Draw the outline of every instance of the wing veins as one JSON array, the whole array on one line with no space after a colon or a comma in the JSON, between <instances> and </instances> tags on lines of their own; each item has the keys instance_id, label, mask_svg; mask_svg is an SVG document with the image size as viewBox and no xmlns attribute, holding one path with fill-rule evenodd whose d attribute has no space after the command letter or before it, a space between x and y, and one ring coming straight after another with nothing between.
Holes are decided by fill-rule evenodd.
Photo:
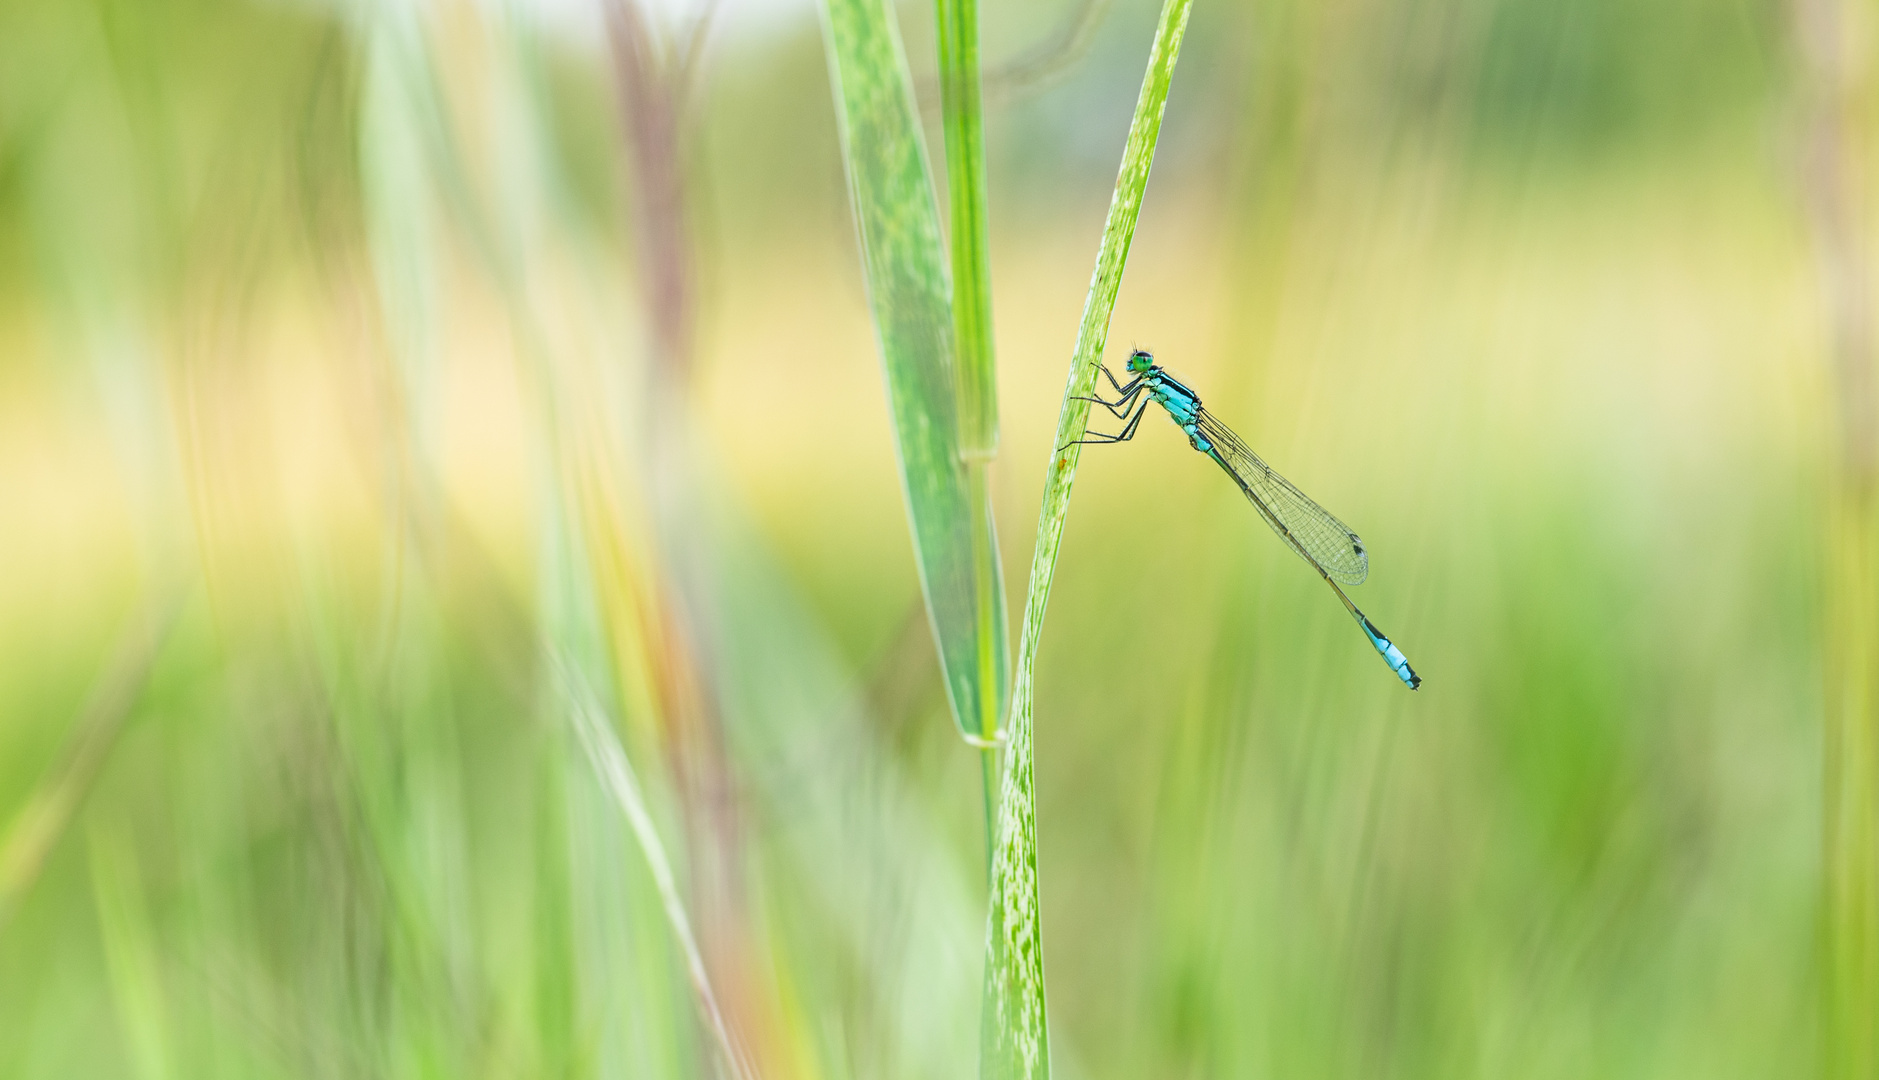
<instances>
[{"instance_id":1,"label":"wing veins","mask_svg":"<svg viewBox=\"0 0 1879 1080\"><path fill-rule=\"evenodd\" d=\"M1290 548L1328 576L1349 585L1360 584L1368 575L1368 556L1355 532L1277 473L1213 415L1201 409L1197 422L1221 461L1266 522Z\"/></svg>"}]
</instances>

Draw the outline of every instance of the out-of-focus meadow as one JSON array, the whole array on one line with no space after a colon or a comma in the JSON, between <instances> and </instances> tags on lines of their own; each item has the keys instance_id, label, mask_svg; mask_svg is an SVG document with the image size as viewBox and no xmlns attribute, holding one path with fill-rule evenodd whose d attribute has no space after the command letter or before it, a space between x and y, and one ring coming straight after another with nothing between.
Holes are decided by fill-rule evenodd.
<instances>
[{"instance_id":1,"label":"out-of-focus meadow","mask_svg":"<svg viewBox=\"0 0 1879 1080\"><path fill-rule=\"evenodd\" d=\"M660 6L624 31L581 4L15 0L0 25L0 1077L711 1076L722 1067L644 846L569 714L605 717L620 735L729 1032L760 1076L963 1076L977 1065L986 859L977 757L953 730L927 636L813 6L726 1L697 37L698 9ZM1055 1067L1062 1077L1797 1077L1820 1057L1823 541L1834 426L1829 300L1803 183L1807 76L1789 9L1764 0L1199 0L1109 341L1151 348L1272 463L1365 536L1373 576L1355 596L1427 680L1410 695L1227 481L1158 416L1126 447L1086 449L1041 654L1036 696L1040 869ZM984 12L992 271L1003 440L992 480L1015 606L1077 321L1155 15L1151 3ZM932 10L899 11L916 83L932 90Z\"/></svg>"}]
</instances>

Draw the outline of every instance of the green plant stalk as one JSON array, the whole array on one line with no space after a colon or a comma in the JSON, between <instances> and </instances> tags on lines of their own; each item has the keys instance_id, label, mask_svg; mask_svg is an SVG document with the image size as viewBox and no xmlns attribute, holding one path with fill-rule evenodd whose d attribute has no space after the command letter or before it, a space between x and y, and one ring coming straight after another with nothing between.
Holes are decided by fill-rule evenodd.
<instances>
[{"instance_id":1,"label":"green plant stalk","mask_svg":"<svg viewBox=\"0 0 1879 1080\"><path fill-rule=\"evenodd\" d=\"M976 601L978 654L977 741L982 777L983 821L988 881L996 826L996 796L999 776L999 724L1008 700L1009 652L1004 585L989 486L989 459L967 459L968 503L971 511L972 563Z\"/></svg>"},{"instance_id":2,"label":"green plant stalk","mask_svg":"<svg viewBox=\"0 0 1879 1080\"><path fill-rule=\"evenodd\" d=\"M119 638L111 662L91 690L60 757L0 833L0 931L4 931L11 914L37 882L47 862L95 784L149 680L159 654L177 624L194 576L168 583L149 598Z\"/></svg>"},{"instance_id":3,"label":"green plant stalk","mask_svg":"<svg viewBox=\"0 0 1879 1080\"><path fill-rule=\"evenodd\" d=\"M94 826L91 833L90 860L94 900L110 983L133 1076L141 1080L165 1080L175 1074L170 1018L165 998L156 929L149 911L132 841L111 827Z\"/></svg>"},{"instance_id":4,"label":"green plant stalk","mask_svg":"<svg viewBox=\"0 0 1879 1080\"><path fill-rule=\"evenodd\" d=\"M969 460L995 457L999 438L992 331L987 212L976 0L936 0L938 53L950 217L950 246L953 292L952 312L956 353L960 453Z\"/></svg>"},{"instance_id":5,"label":"green plant stalk","mask_svg":"<svg viewBox=\"0 0 1879 1080\"><path fill-rule=\"evenodd\" d=\"M610 722L565 658L551 656L559 678L562 697L572 711L572 724L598 780L618 806L631 829L658 892L673 938L680 946L703 1020L715 1040L725 1066L735 1080L752 1080L757 1075L729 1028L712 986L697 939L679 893L675 875L644 798L638 780Z\"/></svg>"},{"instance_id":6,"label":"green plant stalk","mask_svg":"<svg viewBox=\"0 0 1879 1080\"><path fill-rule=\"evenodd\" d=\"M977 0L936 0L938 53L950 216L950 245L959 449L967 474L971 524L973 585L978 628L978 699L974 702L981 755L988 869L994 831L998 765L995 739L1009 699L1009 648L1004 585L989 484L989 466L998 449L998 425L990 277L977 14Z\"/></svg>"},{"instance_id":7,"label":"green plant stalk","mask_svg":"<svg viewBox=\"0 0 1879 1080\"><path fill-rule=\"evenodd\" d=\"M1131 127L1087 298L1062 405L1044 490L1020 643L992 872L993 892L988 920L985 1004L981 1031L981 1075L986 1078L1035 1080L1049 1076L1045 991L1037 869L1037 844L1033 770L1033 677L1036 656L1080 449L1075 443L1086 431L1091 392L1152 163L1173 72L1188 19L1192 0L1165 0Z\"/></svg>"},{"instance_id":8,"label":"green plant stalk","mask_svg":"<svg viewBox=\"0 0 1879 1080\"><path fill-rule=\"evenodd\" d=\"M1879 1005L1879 819L1879 636L1873 631L1879 611L1879 570L1872 548L1879 535L1879 389L1874 376L1879 344L1870 297L1871 259L1865 243L1868 207L1855 163L1865 160L1855 62L1845 50L1846 29L1842 4L1800 1L1795 7L1805 145L1803 193L1820 261L1829 326L1838 444L1828 503L1825 597L1828 620L1823 642L1825 689L1822 857L1822 1075L1833 1080L1871 1080L1879 1075L1879 1034L1873 1021Z\"/></svg>"},{"instance_id":9,"label":"green plant stalk","mask_svg":"<svg viewBox=\"0 0 1879 1080\"><path fill-rule=\"evenodd\" d=\"M1825 660L1826 692L1823 930L1826 1052L1823 1073L1834 1080L1865 1080L1879 1073L1879 1040L1872 1022L1879 1005L1879 863L1872 855L1879 840L1879 792L1872 763L1879 758L1879 686L1875 685L1874 656L1879 654L1873 628L1879 615L1879 595L1872 545L1879 540L1870 499L1840 492L1829 527L1828 635Z\"/></svg>"},{"instance_id":10,"label":"green plant stalk","mask_svg":"<svg viewBox=\"0 0 1879 1080\"><path fill-rule=\"evenodd\" d=\"M1007 685L1003 591L984 475L985 454L964 454L952 289L910 75L890 10L882 0L823 0L822 11L844 159L888 393L918 569L955 722L968 741L983 742L995 729ZM965 290L983 300L986 291L981 267ZM982 381L989 385L989 346L981 354Z\"/></svg>"}]
</instances>

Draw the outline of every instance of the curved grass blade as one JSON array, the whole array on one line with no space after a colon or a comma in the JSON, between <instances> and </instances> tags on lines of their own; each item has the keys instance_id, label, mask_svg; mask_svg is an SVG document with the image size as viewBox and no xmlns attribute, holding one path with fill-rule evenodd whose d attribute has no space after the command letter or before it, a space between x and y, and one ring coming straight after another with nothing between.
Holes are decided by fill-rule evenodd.
<instances>
[{"instance_id":1,"label":"curved grass blade","mask_svg":"<svg viewBox=\"0 0 1879 1080\"><path fill-rule=\"evenodd\" d=\"M993 893L988 922L986 1001L981 1034L981 1076L1033 1080L1049 1076L1049 1065L1038 890L1032 735L1034 664L1080 448L1075 442L1085 433L1097 368L1152 163L1172 74L1188 19L1191 0L1164 0L1151 54L1133 118L1089 291L1063 399L1057 432L1045 486L1020 643L992 874Z\"/></svg>"},{"instance_id":2,"label":"curved grass blade","mask_svg":"<svg viewBox=\"0 0 1879 1080\"><path fill-rule=\"evenodd\" d=\"M962 453L952 291L911 80L893 18L883 0L823 0L822 9L843 151L873 317L888 388L900 467L921 581L955 722L969 741L984 741L995 735L1006 683L1004 600L985 488L973 478ZM984 451L987 397L980 393L973 408L974 446ZM983 369L989 370L989 348L983 352Z\"/></svg>"}]
</instances>

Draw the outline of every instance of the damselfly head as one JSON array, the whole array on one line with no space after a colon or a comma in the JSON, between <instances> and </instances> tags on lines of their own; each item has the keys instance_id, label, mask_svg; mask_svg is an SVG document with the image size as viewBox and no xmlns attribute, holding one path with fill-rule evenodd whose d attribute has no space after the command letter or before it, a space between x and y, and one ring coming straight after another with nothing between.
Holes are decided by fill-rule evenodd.
<instances>
[{"instance_id":1,"label":"damselfly head","mask_svg":"<svg viewBox=\"0 0 1879 1080\"><path fill-rule=\"evenodd\" d=\"M1146 350L1136 349L1129 358L1128 367L1131 372L1139 374L1148 372L1154 363L1153 356Z\"/></svg>"}]
</instances>

